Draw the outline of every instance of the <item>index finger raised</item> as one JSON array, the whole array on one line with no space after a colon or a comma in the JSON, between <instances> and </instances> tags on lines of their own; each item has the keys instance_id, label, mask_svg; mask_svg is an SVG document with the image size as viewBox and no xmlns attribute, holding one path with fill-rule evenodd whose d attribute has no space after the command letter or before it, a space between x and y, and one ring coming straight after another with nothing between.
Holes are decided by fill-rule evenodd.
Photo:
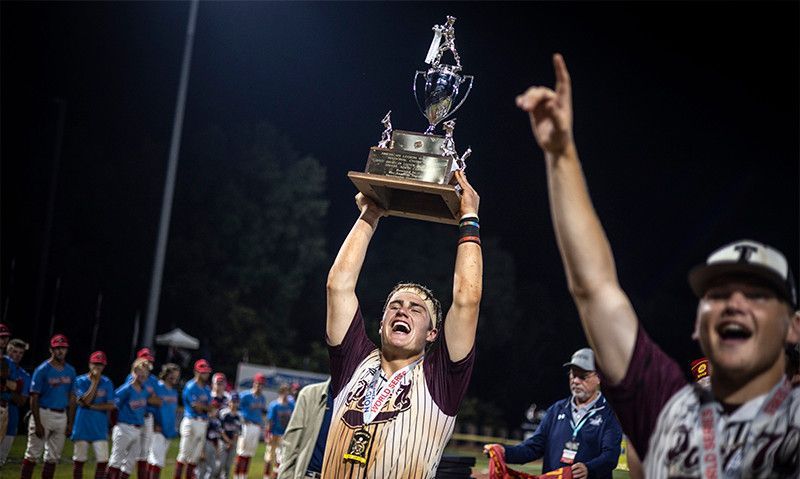
<instances>
[{"instance_id":1,"label":"index finger raised","mask_svg":"<svg viewBox=\"0 0 800 479\"><path fill-rule=\"evenodd\" d=\"M553 62L556 78L556 92L563 99L570 100L571 90L571 79L564 58L559 52L553 55Z\"/></svg>"}]
</instances>

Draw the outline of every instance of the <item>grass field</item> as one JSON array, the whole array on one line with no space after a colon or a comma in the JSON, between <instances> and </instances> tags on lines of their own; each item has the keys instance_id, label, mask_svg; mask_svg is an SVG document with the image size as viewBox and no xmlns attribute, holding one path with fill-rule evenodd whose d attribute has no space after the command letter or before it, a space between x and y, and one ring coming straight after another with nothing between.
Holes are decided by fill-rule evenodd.
<instances>
[{"instance_id":1,"label":"grass field","mask_svg":"<svg viewBox=\"0 0 800 479\"><path fill-rule=\"evenodd\" d=\"M17 436L10 453L8 463L0 469L0 479L15 479L19 477L21 459L24 453L26 437L22 436ZM477 473L486 473L488 469L488 459L482 455L479 447L460 447L447 449L446 454L476 457L476 466L473 470ZM72 448L72 442L67 440L60 464L56 467L55 479L72 479L72 466L71 462ZM263 458L264 450L264 444L260 444L255 456L250 464L249 479L262 479L264 464ZM171 479L173 475L178 448L178 440L172 440L167 456L167 463L161 475L162 479ZM541 473L541 464L538 462L513 468L530 473ZM93 478L95 464L90 459L84 467L84 478L89 479ZM628 479L628 473L624 471L615 471L613 479ZM37 465L34 478L40 477L41 471L41 465ZM136 479L135 471L132 478Z\"/></svg>"}]
</instances>

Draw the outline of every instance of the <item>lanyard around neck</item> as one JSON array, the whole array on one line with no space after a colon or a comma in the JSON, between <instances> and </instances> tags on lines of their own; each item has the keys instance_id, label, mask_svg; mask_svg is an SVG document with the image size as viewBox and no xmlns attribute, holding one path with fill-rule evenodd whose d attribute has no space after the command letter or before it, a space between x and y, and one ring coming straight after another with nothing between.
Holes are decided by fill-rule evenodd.
<instances>
[{"instance_id":1,"label":"lanyard around neck","mask_svg":"<svg viewBox=\"0 0 800 479\"><path fill-rule=\"evenodd\" d=\"M424 355L414 362L397 371L390 377L385 386L381 388L380 392L376 392L378 380L381 374L380 364L374 374L370 382L365 394L363 410L363 420L365 425L371 423L388 400L392 397L404 378L424 359Z\"/></svg>"},{"instance_id":2,"label":"lanyard around neck","mask_svg":"<svg viewBox=\"0 0 800 479\"><path fill-rule=\"evenodd\" d=\"M716 401L708 400L702 404L699 414L700 428L700 445L702 449L701 462L703 477L721 479L726 477L723 473L722 455L720 451L720 439L717 435L717 426L719 422L719 412ZM760 422L774 415L781 405L788 397L791 391L791 387L788 379L784 378L769 394L756 415L750 422L750 427L745 441L741 448L743 457L747 450L752 444L755 429Z\"/></svg>"},{"instance_id":3,"label":"lanyard around neck","mask_svg":"<svg viewBox=\"0 0 800 479\"><path fill-rule=\"evenodd\" d=\"M577 436L579 431L584 425L588 420L591 417L601 409L603 408L594 407L589 411L575 424L570 415L570 425L573 430L573 441ZM593 406L596 406L601 396L599 396L595 401Z\"/></svg>"}]
</instances>

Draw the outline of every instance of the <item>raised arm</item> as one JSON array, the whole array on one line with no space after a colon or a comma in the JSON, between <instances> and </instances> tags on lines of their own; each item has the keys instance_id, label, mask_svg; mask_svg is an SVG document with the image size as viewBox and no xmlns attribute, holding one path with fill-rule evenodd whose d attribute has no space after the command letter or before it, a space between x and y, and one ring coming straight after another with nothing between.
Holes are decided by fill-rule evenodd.
<instances>
[{"instance_id":1,"label":"raised arm","mask_svg":"<svg viewBox=\"0 0 800 479\"><path fill-rule=\"evenodd\" d=\"M358 304L355 288L365 257L368 246L380 219L386 213L370 199L360 193L355 196L356 203L360 211L360 215L342 245L328 275L327 284L327 317L326 326L327 340L332 347L341 344L355 314Z\"/></svg>"},{"instance_id":2,"label":"raised arm","mask_svg":"<svg viewBox=\"0 0 800 479\"><path fill-rule=\"evenodd\" d=\"M444 325L449 356L451 361L458 361L466 357L473 348L476 333L482 289L482 251L479 243L471 241L465 241L458 244L457 248L453 286L453 303L447 315ZM480 198L474 188L470 185L462 171L456 171L456 178L462 189L460 212L462 216L473 216L477 222Z\"/></svg>"},{"instance_id":3,"label":"raised arm","mask_svg":"<svg viewBox=\"0 0 800 479\"><path fill-rule=\"evenodd\" d=\"M101 379L99 375L95 376L94 374L90 375L91 379L90 386L87 391L79 396L76 394L78 406L79 405L83 407L90 408L92 402L96 396L97 390Z\"/></svg>"},{"instance_id":4,"label":"raised arm","mask_svg":"<svg viewBox=\"0 0 800 479\"><path fill-rule=\"evenodd\" d=\"M578 309L586 336L607 379L614 385L622 380L626 374L636 340L638 321L629 300L619 285L612 252L604 231L591 202L574 141L572 127L572 105L570 77L562 56L556 53L553 59L556 76L556 91L543 87L532 87L516 98L517 106L528 113L535 138L545 154L552 219L568 282L569 289Z\"/></svg>"}]
</instances>

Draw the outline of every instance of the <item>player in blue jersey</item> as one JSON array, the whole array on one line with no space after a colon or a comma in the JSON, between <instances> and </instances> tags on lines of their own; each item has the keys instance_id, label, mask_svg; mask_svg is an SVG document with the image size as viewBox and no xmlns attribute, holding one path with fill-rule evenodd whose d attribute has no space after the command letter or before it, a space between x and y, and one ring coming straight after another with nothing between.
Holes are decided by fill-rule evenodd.
<instances>
[{"instance_id":1,"label":"player in blue jersey","mask_svg":"<svg viewBox=\"0 0 800 479\"><path fill-rule=\"evenodd\" d=\"M110 379L102 374L107 362L106 354L100 350L90 354L89 363L89 372L76 378L73 389L78 405L71 437L74 443L73 450L73 479L80 479L83 475L83 467L88 458L88 449L90 442L93 448L96 462L95 479L101 479L105 478L109 457L108 440L108 413L116 407L114 403L114 388Z\"/></svg>"},{"instance_id":2,"label":"player in blue jersey","mask_svg":"<svg viewBox=\"0 0 800 479\"><path fill-rule=\"evenodd\" d=\"M268 407L267 414L267 445L264 458L265 460L264 479L273 479L277 478L278 468L282 458L282 438L292 414L294 408L294 404L288 401L288 396L291 388L286 384L282 384L279 388L279 393L278 398L271 402Z\"/></svg>"},{"instance_id":3,"label":"player in blue jersey","mask_svg":"<svg viewBox=\"0 0 800 479\"><path fill-rule=\"evenodd\" d=\"M119 412L117 422L112 431L112 448L107 475L107 479L127 479L132 471L134 465L136 452L134 448L138 446L138 442L144 422L144 416L149 394L143 385L150 373L149 363L146 359L140 358L134 361L131 371L133 381L125 383L115 391L115 402Z\"/></svg>"},{"instance_id":4,"label":"player in blue jersey","mask_svg":"<svg viewBox=\"0 0 800 479\"><path fill-rule=\"evenodd\" d=\"M263 394L263 387L266 382L265 374L257 373L253 378L251 390L241 394L239 408L243 421L241 434L237 442L237 457L235 469L235 479L247 478L250 460L254 455L262 433L266 408L266 400Z\"/></svg>"},{"instance_id":5,"label":"player in blue jersey","mask_svg":"<svg viewBox=\"0 0 800 479\"><path fill-rule=\"evenodd\" d=\"M30 388L30 398L31 416L28 429L28 440L21 471L21 479L30 479L37 462L44 452L44 463L42 473L42 479L52 479L63 448L66 435L72 431L75 406L75 396L71 393L76 376L75 369L65 361L69 345L66 336L57 333L50 340L50 358L41 364L34 372Z\"/></svg>"},{"instance_id":6,"label":"player in blue jersey","mask_svg":"<svg viewBox=\"0 0 800 479\"><path fill-rule=\"evenodd\" d=\"M148 401L148 405L145 411L144 422L138 443L134 448L137 467L137 475L138 479L148 479L148 465L147 460L153 436L154 424L154 416L156 415L161 404L161 400L156 393L156 389L158 384L158 379L154 374L150 373L143 385L149 394ZM155 357L150 349L145 347L136 352L136 359L146 359L151 372L154 367ZM125 381L131 381L133 376L129 375Z\"/></svg>"},{"instance_id":7,"label":"player in blue jersey","mask_svg":"<svg viewBox=\"0 0 800 479\"><path fill-rule=\"evenodd\" d=\"M208 423L208 412L211 407L211 390L208 384L212 369L206 359L199 359L194 364L194 378L185 384L182 396L184 408L184 416L180 424L180 438L179 451L173 479L180 479L185 468L186 472L186 479L194 479L196 466L204 445Z\"/></svg>"},{"instance_id":8,"label":"player in blue jersey","mask_svg":"<svg viewBox=\"0 0 800 479\"><path fill-rule=\"evenodd\" d=\"M178 404L178 393L176 386L180 378L180 367L173 363L167 363L162 366L159 376L159 381L156 388L156 393L161 400L161 405L154 416L154 431L148 455L148 479L159 479L161 471L165 464L166 456L170 440L178 436L176 425Z\"/></svg>"},{"instance_id":9,"label":"player in blue jersey","mask_svg":"<svg viewBox=\"0 0 800 479\"><path fill-rule=\"evenodd\" d=\"M8 406L8 401L1 398L9 393L16 385L12 378L15 374L16 365L10 360L4 357L0 356L0 438L4 437L7 428L9 411ZM11 332L7 325L0 323L0 351L4 351L7 345L10 340Z\"/></svg>"},{"instance_id":10,"label":"player in blue jersey","mask_svg":"<svg viewBox=\"0 0 800 479\"><path fill-rule=\"evenodd\" d=\"M19 409L28 402L28 391L30 387L31 376L19 365L25 352L29 347L27 343L19 339L11 339L6 346L6 358L14 363L14 375L7 380L7 391L0 396L0 402L7 401L8 413L8 422L5 436L0 443L0 468L4 465L19 428Z\"/></svg>"},{"instance_id":11,"label":"player in blue jersey","mask_svg":"<svg viewBox=\"0 0 800 479\"><path fill-rule=\"evenodd\" d=\"M221 437L222 441L221 448L220 470L219 479L226 479L230 476L230 471L234 456L236 455L237 441L241 433L242 425L243 420L239 410L240 402L240 397L237 392L231 393L227 408L220 411L220 418L222 425Z\"/></svg>"}]
</instances>

